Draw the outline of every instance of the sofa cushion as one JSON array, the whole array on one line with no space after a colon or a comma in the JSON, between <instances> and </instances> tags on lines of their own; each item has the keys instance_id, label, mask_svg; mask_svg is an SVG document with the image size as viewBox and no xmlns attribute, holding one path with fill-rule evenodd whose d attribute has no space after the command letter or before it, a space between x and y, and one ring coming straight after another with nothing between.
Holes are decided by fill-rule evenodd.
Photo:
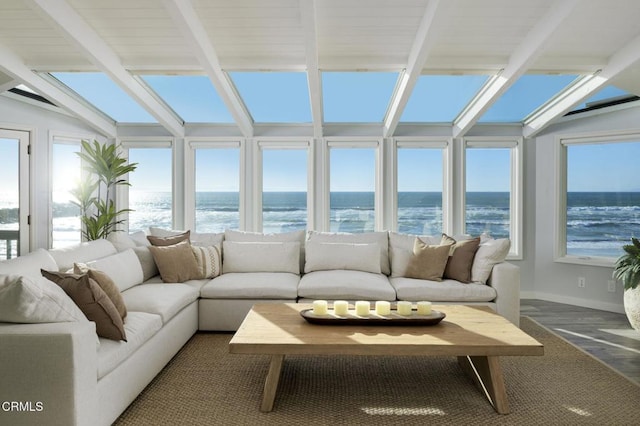
<instances>
[{"instance_id":1,"label":"sofa cushion","mask_svg":"<svg viewBox=\"0 0 640 426\"><path fill-rule=\"evenodd\" d=\"M452 244L452 242L443 240L443 244L439 245L430 245L424 242L419 238L415 237L413 254L407 266L405 276L411 278L437 281L441 281L444 273Z\"/></svg>"},{"instance_id":2,"label":"sofa cushion","mask_svg":"<svg viewBox=\"0 0 640 426\"><path fill-rule=\"evenodd\" d=\"M141 312L130 312L125 322L124 327L128 338L127 342L104 339L100 339L100 347L97 353L97 361L98 369L97 374L98 380L112 371L124 361L128 358L162 328L162 320L159 315Z\"/></svg>"},{"instance_id":3,"label":"sofa cushion","mask_svg":"<svg viewBox=\"0 0 640 426\"><path fill-rule=\"evenodd\" d=\"M300 279L299 275L293 273L277 272L250 272L248 273L227 273L215 278L203 286L200 293L202 298L206 298L249 299L253 298L276 299L285 299L296 300L298 285Z\"/></svg>"},{"instance_id":4,"label":"sofa cushion","mask_svg":"<svg viewBox=\"0 0 640 426\"><path fill-rule=\"evenodd\" d=\"M186 241L190 242L190 231L186 231L179 234L163 237L156 236L150 235L147 236L148 241L154 246L167 246L174 245L181 242Z\"/></svg>"},{"instance_id":5,"label":"sofa cushion","mask_svg":"<svg viewBox=\"0 0 640 426\"><path fill-rule=\"evenodd\" d=\"M485 241L481 241L475 256L471 271L471 280L474 282L479 282L485 284L491 274L494 265L505 260L510 250L510 239L489 239Z\"/></svg>"},{"instance_id":6,"label":"sofa cushion","mask_svg":"<svg viewBox=\"0 0 640 426\"><path fill-rule=\"evenodd\" d=\"M406 275L406 269L413 254L413 249L416 237L418 237L424 242L429 245L439 245L441 240L441 236L422 236L392 232L389 232L389 255L391 267L391 277L401 277Z\"/></svg>"},{"instance_id":7,"label":"sofa cushion","mask_svg":"<svg viewBox=\"0 0 640 426\"><path fill-rule=\"evenodd\" d=\"M163 284L146 284L133 287L122 293L123 298L127 307L128 311L132 311L145 312L160 315L164 324L171 319L186 306L198 299L199 295L198 289L188 285L175 283L169 284L161 283Z\"/></svg>"},{"instance_id":8,"label":"sofa cushion","mask_svg":"<svg viewBox=\"0 0 640 426\"><path fill-rule=\"evenodd\" d=\"M483 284L475 283L464 284L454 280L450 280L446 279L440 282L400 277L391 277L390 281L396 292L398 300L419 301L424 300L436 302L438 301L455 302L486 302L493 301L497 295L496 291L491 287Z\"/></svg>"},{"instance_id":9,"label":"sofa cushion","mask_svg":"<svg viewBox=\"0 0 640 426\"><path fill-rule=\"evenodd\" d=\"M78 307L62 288L41 275L36 278L17 275L0 275L0 322L25 323L64 322L88 321L86 317Z\"/></svg>"},{"instance_id":10,"label":"sofa cushion","mask_svg":"<svg viewBox=\"0 0 640 426\"><path fill-rule=\"evenodd\" d=\"M312 241L328 243L340 243L365 244L378 243L380 250L380 269L383 274L390 275L389 254L388 245L389 247L388 235L387 231L359 233L320 232L314 231L308 231L308 240Z\"/></svg>"},{"instance_id":11,"label":"sofa cushion","mask_svg":"<svg viewBox=\"0 0 640 426\"><path fill-rule=\"evenodd\" d=\"M143 281L146 281L151 278L155 276L159 275L159 271L152 254L148 246L137 246L132 249L138 258L143 272Z\"/></svg>"},{"instance_id":12,"label":"sofa cushion","mask_svg":"<svg viewBox=\"0 0 640 426\"><path fill-rule=\"evenodd\" d=\"M444 272L443 277L449 279L453 279L465 283L471 282L471 270L475 255L478 249L480 242L480 237L457 241L443 233L443 241L451 241L453 245L448 258Z\"/></svg>"},{"instance_id":13,"label":"sofa cushion","mask_svg":"<svg viewBox=\"0 0 640 426\"><path fill-rule=\"evenodd\" d=\"M195 246L216 246L221 247L224 237L224 233L210 233L190 232L190 236L191 244ZM154 227L150 227L149 230L150 236L167 237L183 233L186 231L180 230L170 230Z\"/></svg>"},{"instance_id":14,"label":"sofa cushion","mask_svg":"<svg viewBox=\"0 0 640 426\"><path fill-rule=\"evenodd\" d=\"M143 274L140 262L132 249L126 249L125 251L86 263L88 267L105 272L111 278L121 291L122 291L139 284L143 281Z\"/></svg>"},{"instance_id":15,"label":"sofa cushion","mask_svg":"<svg viewBox=\"0 0 640 426\"><path fill-rule=\"evenodd\" d=\"M85 273L99 285L113 303L122 319L126 318L127 313L125 304L118 287L113 281L105 272L89 268L86 264L80 263L75 263L73 272L76 274L81 274Z\"/></svg>"},{"instance_id":16,"label":"sofa cushion","mask_svg":"<svg viewBox=\"0 0 640 426\"><path fill-rule=\"evenodd\" d=\"M115 246L109 241L105 239L100 239L60 248L52 249L49 252L56 262L58 271L67 271L73 268L73 263L78 262L85 263L112 255L117 253Z\"/></svg>"},{"instance_id":17,"label":"sofa cushion","mask_svg":"<svg viewBox=\"0 0 640 426\"><path fill-rule=\"evenodd\" d=\"M193 279L200 278L200 273L195 256L188 241L184 240L176 244L164 246L151 246L149 247L164 283L178 283Z\"/></svg>"},{"instance_id":18,"label":"sofa cushion","mask_svg":"<svg viewBox=\"0 0 640 426\"><path fill-rule=\"evenodd\" d=\"M243 242L223 241L223 274L235 272L283 272L299 274L299 270L300 242Z\"/></svg>"},{"instance_id":19,"label":"sofa cushion","mask_svg":"<svg viewBox=\"0 0 640 426\"><path fill-rule=\"evenodd\" d=\"M329 299L336 300L340 299L351 300L361 299L364 300L396 300L396 292L385 275L359 271L343 270L334 270L332 271L317 271L306 274L302 277L298 286L298 295L302 297L316 299Z\"/></svg>"},{"instance_id":20,"label":"sofa cushion","mask_svg":"<svg viewBox=\"0 0 640 426\"><path fill-rule=\"evenodd\" d=\"M42 269L49 270L57 270L58 266L55 260L47 250L39 248L30 253L11 259L0 261L0 275L14 275L27 276L35 280L42 277L40 270Z\"/></svg>"},{"instance_id":21,"label":"sofa cushion","mask_svg":"<svg viewBox=\"0 0 640 426\"><path fill-rule=\"evenodd\" d=\"M341 243L324 243L313 240L308 240L306 248L305 273L323 270L334 270L338 269L359 271L375 273L381 273L380 264L380 249L378 243L363 244Z\"/></svg>"},{"instance_id":22,"label":"sofa cushion","mask_svg":"<svg viewBox=\"0 0 640 426\"><path fill-rule=\"evenodd\" d=\"M224 241L245 242L300 242L300 264L299 273L304 270L305 254L305 231L301 230L279 233L265 233L249 232L227 229L224 234Z\"/></svg>"},{"instance_id":23,"label":"sofa cushion","mask_svg":"<svg viewBox=\"0 0 640 426\"><path fill-rule=\"evenodd\" d=\"M96 331L98 336L114 340L126 340L126 335L121 317L113 303L97 283L86 274L79 275L63 273L56 271L49 271L41 270L43 276L60 286L65 292L76 304L89 320L96 323Z\"/></svg>"},{"instance_id":24,"label":"sofa cushion","mask_svg":"<svg viewBox=\"0 0 640 426\"><path fill-rule=\"evenodd\" d=\"M198 279L213 278L221 274L221 257L220 248L217 246L196 246L192 245L191 248L194 254L200 274L199 273Z\"/></svg>"}]
</instances>

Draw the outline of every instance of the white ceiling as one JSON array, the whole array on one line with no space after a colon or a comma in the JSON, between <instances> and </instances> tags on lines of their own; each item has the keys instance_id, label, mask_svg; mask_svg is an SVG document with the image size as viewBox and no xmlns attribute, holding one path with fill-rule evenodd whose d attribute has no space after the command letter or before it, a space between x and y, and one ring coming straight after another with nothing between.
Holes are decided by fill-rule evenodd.
<instances>
[{"instance_id":1,"label":"white ceiling","mask_svg":"<svg viewBox=\"0 0 640 426\"><path fill-rule=\"evenodd\" d=\"M253 122L224 73L235 70L308 70L315 134L322 134L320 70L407 70L393 97L385 123L385 135L391 135L420 73L488 73L501 75L490 83L484 94L453 123L453 136L463 135L505 90L524 73L557 73L600 74L549 108L545 116L524 126L525 136L533 135L587 96L609 83L640 96L640 0L233 0L0 0L0 71L18 82L23 82L108 135L116 131L107 123L99 121L80 105L74 104L38 73L53 71L100 71L105 72L174 135L184 134L184 125L130 75L138 73L203 73L209 76L244 135L251 135ZM7 87L6 78L0 78L0 89Z\"/></svg>"}]
</instances>

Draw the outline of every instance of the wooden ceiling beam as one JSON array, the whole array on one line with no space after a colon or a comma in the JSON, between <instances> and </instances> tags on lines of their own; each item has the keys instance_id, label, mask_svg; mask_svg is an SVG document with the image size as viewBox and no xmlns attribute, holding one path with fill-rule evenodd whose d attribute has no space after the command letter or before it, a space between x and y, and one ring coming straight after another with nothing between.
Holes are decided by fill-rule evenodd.
<instances>
[{"instance_id":1,"label":"wooden ceiling beam","mask_svg":"<svg viewBox=\"0 0 640 426\"><path fill-rule=\"evenodd\" d=\"M544 50L551 36L577 6L581 0L564 0L554 4L551 8L530 31L521 43L510 56L509 61L501 72L489 80L476 96L454 121L452 133L454 138L462 137L482 116L517 80L534 62Z\"/></svg>"},{"instance_id":2,"label":"wooden ceiling beam","mask_svg":"<svg viewBox=\"0 0 640 426\"><path fill-rule=\"evenodd\" d=\"M77 49L99 69L108 76L173 135L180 138L184 136L184 124L167 105L129 73L122 65L119 57L84 19L64 0L25 0L33 9L39 12L55 25Z\"/></svg>"},{"instance_id":3,"label":"wooden ceiling beam","mask_svg":"<svg viewBox=\"0 0 640 426\"><path fill-rule=\"evenodd\" d=\"M253 121L238 93L223 70L217 53L203 25L189 0L164 0L165 7L190 46L215 88L245 137L253 137Z\"/></svg>"}]
</instances>

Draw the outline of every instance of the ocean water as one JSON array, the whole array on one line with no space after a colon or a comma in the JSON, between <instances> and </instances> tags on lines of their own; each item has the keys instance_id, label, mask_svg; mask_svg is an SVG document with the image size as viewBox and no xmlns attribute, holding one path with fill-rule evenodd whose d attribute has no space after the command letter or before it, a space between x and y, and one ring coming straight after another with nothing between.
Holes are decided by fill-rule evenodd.
<instances>
[{"instance_id":1,"label":"ocean water","mask_svg":"<svg viewBox=\"0 0 640 426\"><path fill-rule=\"evenodd\" d=\"M640 236L640 192L609 193L599 192L569 193L567 200L567 251L569 255L618 257L622 253L621 245L627 243L630 236ZM476 192L467 194L466 224L468 233L474 235L486 233L495 238L509 237L509 193ZM398 196L398 231L406 233L431 235L440 234L442 226L441 193L401 192ZM374 230L374 194L370 192L341 192L330 194L331 209L330 216L331 230L343 232L364 232ZM263 194L263 232L284 232L306 228L307 210L306 192L271 192ZM239 229L239 194L230 192L201 192L196 194L196 231L201 232L220 232L228 228ZM171 228L171 194L162 192L137 193L131 206L135 211L130 214L130 227L131 231L146 229L150 225ZM79 221L76 208L69 204L55 203L53 208L54 236L58 247L79 241ZM17 229L18 208L0 200L0 231ZM6 242L0 238L0 258L6 257ZM15 241L12 249L15 254Z\"/></svg>"}]
</instances>

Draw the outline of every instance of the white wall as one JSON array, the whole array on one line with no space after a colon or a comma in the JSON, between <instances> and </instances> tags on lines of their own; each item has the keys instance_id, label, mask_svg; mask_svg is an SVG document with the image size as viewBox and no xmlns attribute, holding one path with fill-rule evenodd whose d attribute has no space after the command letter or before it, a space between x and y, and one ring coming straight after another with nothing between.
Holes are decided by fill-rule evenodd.
<instances>
[{"instance_id":1,"label":"white wall","mask_svg":"<svg viewBox=\"0 0 640 426\"><path fill-rule=\"evenodd\" d=\"M555 198L558 177L555 165L558 137L566 135L585 134L612 131L635 130L640 131L640 107L632 107L608 113L570 120L554 125L535 139L535 155L528 158L527 164L531 166L535 162L535 205L525 211L535 218L534 287L526 289L524 296L619 312L623 312L623 290L621 285L617 284L616 293L607 292L607 281L612 279L612 267L588 266L555 262L554 257L555 236L554 231L556 212ZM578 277L585 277L586 281L585 289L577 286Z\"/></svg>"},{"instance_id":2,"label":"white wall","mask_svg":"<svg viewBox=\"0 0 640 426\"><path fill-rule=\"evenodd\" d=\"M97 138L98 140L105 141L105 139L97 136L94 130L79 120L70 116L34 106L5 96L0 96L0 128L28 131L31 133L30 140L32 153L30 157L31 215L31 227L30 248L48 247L49 242L48 225L50 218L49 198L50 194L50 172L49 168L50 142L53 135L65 135L89 139Z\"/></svg>"}]
</instances>

